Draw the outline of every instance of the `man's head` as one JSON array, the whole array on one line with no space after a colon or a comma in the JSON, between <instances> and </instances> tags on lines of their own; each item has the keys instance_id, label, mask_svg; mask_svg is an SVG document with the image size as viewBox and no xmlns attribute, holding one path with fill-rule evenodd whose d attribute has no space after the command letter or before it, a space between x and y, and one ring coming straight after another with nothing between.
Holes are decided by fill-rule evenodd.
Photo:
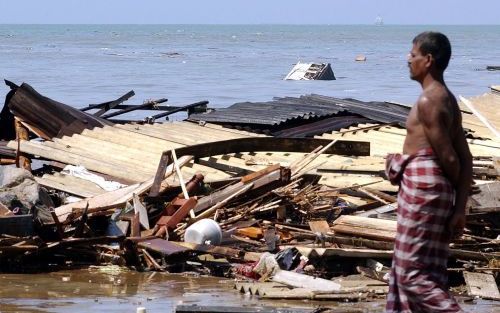
<instances>
[{"instance_id":1,"label":"man's head","mask_svg":"<svg viewBox=\"0 0 500 313\"><path fill-rule=\"evenodd\" d=\"M447 68L451 55L451 46L449 40L444 34L437 32L422 32L413 39L413 47L408 58L408 62L410 69L411 78L418 80L423 75L434 70L441 74Z\"/></svg>"}]
</instances>

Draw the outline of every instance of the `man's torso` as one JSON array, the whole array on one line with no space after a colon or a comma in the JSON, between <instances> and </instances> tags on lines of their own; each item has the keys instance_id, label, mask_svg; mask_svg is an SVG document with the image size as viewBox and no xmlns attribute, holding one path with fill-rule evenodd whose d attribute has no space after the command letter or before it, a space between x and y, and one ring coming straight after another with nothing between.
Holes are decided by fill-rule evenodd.
<instances>
[{"instance_id":1,"label":"man's torso","mask_svg":"<svg viewBox=\"0 0 500 313\"><path fill-rule=\"evenodd\" d=\"M407 135L404 142L403 151L404 154L413 154L422 149L431 147L426 135L423 124L419 117L419 102L421 97L426 97L431 100L433 105L444 111L448 117L440 121L445 124L445 129L449 132L443 135L449 136L450 140L453 141L457 134L461 123L461 117L456 100L453 95L449 92L445 86L431 87L433 88L424 89L422 94L418 101L411 109L406 121Z\"/></svg>"}]
</instances>

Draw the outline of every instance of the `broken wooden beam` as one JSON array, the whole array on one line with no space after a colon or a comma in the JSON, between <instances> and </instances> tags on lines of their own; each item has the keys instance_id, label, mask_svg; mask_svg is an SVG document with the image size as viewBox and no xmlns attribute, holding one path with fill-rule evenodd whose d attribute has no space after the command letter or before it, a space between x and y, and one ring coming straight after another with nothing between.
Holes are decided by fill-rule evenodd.
<instances>
[{"instance_id":1,"label":"broken wooden beam","mask_svg":"<svg viewBox=\"0 0 500 313\"><path fill-rule=\"evenodd\" d=\"M95 105L90 105L90 106L86 108L81 110L82 111L91 110L89 109L99 108L99 110L92 115L99 117L109 110L112 109L123 102L135 95L135 91L131 90L124 95L115 100Z\"/></svg>"},{"instance_id":2,"label":"broken wooden beam","mask_svg":"<svg viewBox=\"0 0 500 313\"><path fill-rule=\"evenodd\" d=\"M115 112L105 114L101 116L101 118L108 119L112 117L135 111L140 110L151 108L155 106L160 103L162 103L168 101L168 99L164 98L156 100L150 101L149 101L140 105L132 106L129 107Z\"/></svg>"},{"instance_id":3,"label":"broken wooden beam","mask_svg":"<svg viewBox=\"0 0 500 313\"><path fill-rule=\"evenodd\" d=\"M189 114L193 108L200 106L205 106L210 102L205 100L177 108L178 109L173 109L169 111L161 113L145 118L145 122L152 123L158 119L169 116L170 115L179 112L184 111L188 111L188 116Z\"/></svg>"},{"instance_id":4,"label":"broken wooden beam","mask_svg":"<svg viewBox=\"0 0 500 313\"><path fill-rule=\"evenodd\" d=\"M323 139L295 138L256 137L250 137L248 138L240 138L188 146L176 149L177 156L188 155L192 155L195 159L217 155L221 155L240 152L254 152L265 151L288 152L299 152L308 153L319 146L325 146L331 143L331 140ZM332 154L354 156L370 156L370 142L361 141L339 140L323 153L326 154Z\"/></svg>"},{"instance_id":5,"label":"broken wooden beam","mask_svg":"<svg viewBox=\"0 0 500 313\"><path fill-rule=\"evenodd\" d=\"M378 240L389 241L394 241L396 234L396 221L365 217L348 215L343 215L333 222L332 228L336 234L337 233L353 235L359 237L369 238Z\"/></svg>"}]
</instances>

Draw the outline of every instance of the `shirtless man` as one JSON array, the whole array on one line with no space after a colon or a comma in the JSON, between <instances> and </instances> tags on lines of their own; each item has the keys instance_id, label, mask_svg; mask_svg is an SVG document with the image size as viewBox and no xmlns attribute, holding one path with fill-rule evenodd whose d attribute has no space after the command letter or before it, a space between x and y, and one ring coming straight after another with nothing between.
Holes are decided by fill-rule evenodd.
<instances>
[{"instance_id":1,"label":"shirtless man","mask_svg":"<svg viewBox=\"0 0 500 313\"><path fill-rule=\"evenodd\" d=\"M398 197L398 222L389 292L386 312L461 312L461 309L447 290L447 277L446 272L450 238L462 234L465 223L465 207L471 183L472 159L461 123L461 116L457 101L444 82L443 74L448 64L451 54L451 47L448 39L444 34L433 32L423 32L413 39L413 47L407 59L411 78L422 85L422 93L408 115L406 124L407 132L403 149L403 155L388 155L386 174L392 182L400 186Z\"/></svg>"}]
</instances>

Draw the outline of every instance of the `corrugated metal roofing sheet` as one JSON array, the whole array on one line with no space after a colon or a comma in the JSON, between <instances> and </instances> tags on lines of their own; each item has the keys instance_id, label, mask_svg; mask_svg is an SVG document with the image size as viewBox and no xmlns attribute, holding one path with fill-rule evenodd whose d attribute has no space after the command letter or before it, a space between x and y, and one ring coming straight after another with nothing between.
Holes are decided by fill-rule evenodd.
<instances>
[{"instance_id":1,"label":"corrugated metal roofing sheet","mask_svg":"<svg viewBox=\"0 0 500 313\"><path fill-rule=\"evenodd\" d=\"M280 137L289 137L302 138L309 137L331 131L349 127L349 126L371 122L368 118L353 116L335 116L329 118L323 119L319 121L309 123L300 126L289 128L279 131L272 133L273 136Z\"/></svg>"},{"instance_id":2,"label":"corrugated metal roofing sheet","mask_svg":"<svg viewBox=\"0 0 500 313\"><path fill-rule=\"evenodd\" d=\"M395 122L403 125L409 111L408 107L386 102L366 102L350 99L342 99L331 97L316 95L308 95L297 98L290 97L280 98L276 98L272 101L266 102L244 102L235 104L229 108L219 109L206 114L194 114L190 116L189 120L204 121L222 124L229 124L233 123L259 125L275 126L296 120L304 120L312 118L321 118L331 116L343 112L354 114L364 117L376 122L389 123Z\"/></svg>"},{"instance_id":3,"label":"corrugated metal roofing sheet","mask_svg":"<svg viewBox=\"0 0 500 313\"><path fill-rule=\"evenodd\" d=\"M135 124L107 126L90 130L85 130L80 134L58 138L53 141L37 142L21 142L21 151L64 163L84 166L89 170L134 182L144 181L154 176L163 151L195 144L247 137L254 137L258 135L230 129L225 129L220 126L208 124L202 126L188 122L176 122L151 125L133 125ZM195 172L202 172L209 179L215 180L230 177L225 173L215 169L197 164L184 166L182 170L188 180ZM16 147L18 143L11 141L8 146Z\"/></svg>"}]
</instances>

